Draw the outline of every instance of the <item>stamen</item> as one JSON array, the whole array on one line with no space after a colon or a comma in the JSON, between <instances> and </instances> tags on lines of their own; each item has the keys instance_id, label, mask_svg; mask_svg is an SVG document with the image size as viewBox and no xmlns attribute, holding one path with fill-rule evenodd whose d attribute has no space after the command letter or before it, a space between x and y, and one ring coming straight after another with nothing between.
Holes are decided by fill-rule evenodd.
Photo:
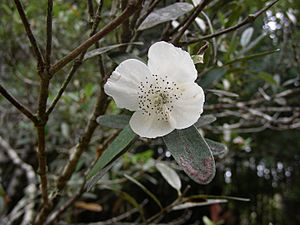
<instances>
[{"instance_id":1,"label":"stamen","mask_svg":"<svg viewBox=\"0 0 300 225\"><path fill-rule=\"evenodd\" d=\"M153 79L149 79L146 77L146 82L140 82L138 89L139 109L143 111L143 114L151 116L153 113L157 115L157 120L167 121L169 113L174 109L174 102L179 100L182 94L183 93L179 93L179 89L176 83L168 81L168 75L163 78L157 75L153 74Z\"/></svg>"}]
</instances>

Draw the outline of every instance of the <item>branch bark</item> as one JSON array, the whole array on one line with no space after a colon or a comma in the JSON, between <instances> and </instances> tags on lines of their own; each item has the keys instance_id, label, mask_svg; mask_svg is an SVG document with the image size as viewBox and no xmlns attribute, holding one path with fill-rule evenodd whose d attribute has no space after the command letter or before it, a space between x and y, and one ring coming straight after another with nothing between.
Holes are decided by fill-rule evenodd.
<instances>
[{"instance_id":1,"label":"branch bark","mask_svg":"<svg viewBox=\"0 0 300 225\"><path fill-rule=\"evenodd\" d=\"M22 113L28 118L35 124L39 123L38 122L38 120L36 116L27 108L15 98L0 84L0 92L2 95L4 97L13 105Z\"/></svg>"},{"instance_id":2,"label":"branch bark","mask_svg":"<svg viewBox=\"0 0 300 225\"><path fill-rule=\"evenodd\" d=\"M173 37L171 42L175 44L177 44L184 33L188 28L190 25L195 19L202 11L210 2L210 0L203 0L197 7L195 11L193 13L188 19L186 22L176 35Z\"/></svg>"},{"instance_id":3,"label":"branch bark","mask_svg":"<svg viewBox=\"0 0 300 225\"><path fill-rule=\"evenodd\" d=\"M20 1L18 0L14 0L15 4L21 19L24 27L26 31L27 35L32 47L34 53L38 63L38 71L40 71L39 73L41 76L41 71L43 71L44 64L44 60L39 48L36 40L32 32L29 22L27 18L23 7Z\"/></svg>"},{"instance_id":4,"label":"branch bark","mask_svg":"<svg viewBox=\"0 0 300 225\"><path fill-rule=\"evenodd\" d=\"M93 111L92 115L82 136L67 164L64 168L62 174L58 179L57 184L57 188L58 190L62 190L65 186L74 171L78 161L80 157L86 148L87 148L90 141L95 130L98 125L96 121L97 117L104 114L106 110L107 100L107 98L104 92L102 87L100 92L97 98L97 102Z\"/></svg>"},{"instance_id":5,"label":"branch bark","mask_svg":"<svg viewBox=\"0 0 300 225\"><path fill-rule=\"evenodd\" d=\"M48 0L47 17L47 35L46 46L45 61L45 65L47 73L48 77L49 75L50 65L51 61L50 58L51 58L52 40L52 18L53 4L53 0Z\"/></svg>"},{"instance_id":6,"label":"branch bark","mask_svg":"<svg viewBox=\"0 0 300 225\"><path fill-rule=\"evenodd\" d=\"M262 9L258 11L253 14L249 14L246 18L239 23L233 26L220 31L214 32L216 33L211 34L195 39L186 42L182 42L182 44L190 44L198 42L203 40L207 40L212 38L217 37L226 33L228 33L234 31L247 24L254 22L259 16L265 12L280 0L275 0L273 1L267 5Z\"/></svg>"},{"instance_id":7,"label":"branch bark","mask_svg":"<svg viewBox=\"0 0 300 225\"><path fill-rule=\"evenodd\" d=\"M138 4L139 0L133 0L129 1L127 6L123 13L112 21L101 30L88 39L72 51L66 56L57 62L51 67L50 72L51 74L55 74L57 72L70 62L73 60L83 52L87 50L87 49L98 41L112 31L130 17L135 11Z\"/></svg>"}]
</instances>

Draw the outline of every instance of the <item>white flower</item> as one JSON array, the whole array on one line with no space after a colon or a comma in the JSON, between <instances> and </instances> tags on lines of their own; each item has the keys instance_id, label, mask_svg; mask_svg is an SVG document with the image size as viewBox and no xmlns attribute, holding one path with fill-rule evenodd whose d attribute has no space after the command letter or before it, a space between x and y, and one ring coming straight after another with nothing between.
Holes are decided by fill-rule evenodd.
<instances>
[{"instance_id":1,"label":"white flower","mask_svg":"<svg viewBox=\"0 0 300 225\"><path fill-rule=\"evenodd\" d=\"M163 136L171 132L175 129L184 129L194 124L199 118L203 111L204 97L204 93L201 87L195 83L197 76L197 72L190 56L187 52L168 43L164 42L157 42L150 47L148 54L148 66L139 60L133 59L126 60L117 67L108 80L104 87L105 92L114 99L118 107L127 109L135 112L130 120L130 125L133 131L142 137L153 138Z\"/></svg>"}]
</instances>

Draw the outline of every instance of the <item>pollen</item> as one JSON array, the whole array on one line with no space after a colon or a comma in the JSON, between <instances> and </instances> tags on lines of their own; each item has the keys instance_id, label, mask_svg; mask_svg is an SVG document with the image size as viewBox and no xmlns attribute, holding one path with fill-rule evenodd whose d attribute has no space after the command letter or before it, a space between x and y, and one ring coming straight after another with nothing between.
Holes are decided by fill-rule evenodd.
<instances>
[{"instance_id":1,"label":"pollen","mask_svg":"<svg viewBox=\"0 0 300 225\"><path fill-rule=\"evenodd\" d=\"M145 81L140 83L138 87L138 91L139 109L142 110L144 115L150 116L155 113L157 120L168 121L169 113L173 111L174 107L174 103L179 100L182 94L178 86L175 82L171 82L168 78L168 76L161 77L157 75L153 74L152 77L146 77Z\"/></svg>"}]
</instances>

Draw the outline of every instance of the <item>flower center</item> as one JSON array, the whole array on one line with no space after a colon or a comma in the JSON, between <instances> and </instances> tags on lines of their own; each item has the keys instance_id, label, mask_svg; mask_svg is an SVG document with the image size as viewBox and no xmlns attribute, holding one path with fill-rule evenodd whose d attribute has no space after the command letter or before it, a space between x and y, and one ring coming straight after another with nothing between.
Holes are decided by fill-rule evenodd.
<instances>
[{"instance_id":1,"label":"flower center","mask_svg":"<svg viewBox=\"0 0 300 225\"><path fill-rule=\"evenodd\" d=\"M181 97L182 93L180 93L179 88L175 82L170 82L167 76L163 77L159 77L158 75L151 75L153 76L149 79L147 76L144 82L140 82L140 84L138 87L139 109L143 111L143 114L149 115L156 114L157 120L162 120L167 122L169 114L173 110L174 106L174 102L176 102Z\"/></svg>"}]
</instances>

